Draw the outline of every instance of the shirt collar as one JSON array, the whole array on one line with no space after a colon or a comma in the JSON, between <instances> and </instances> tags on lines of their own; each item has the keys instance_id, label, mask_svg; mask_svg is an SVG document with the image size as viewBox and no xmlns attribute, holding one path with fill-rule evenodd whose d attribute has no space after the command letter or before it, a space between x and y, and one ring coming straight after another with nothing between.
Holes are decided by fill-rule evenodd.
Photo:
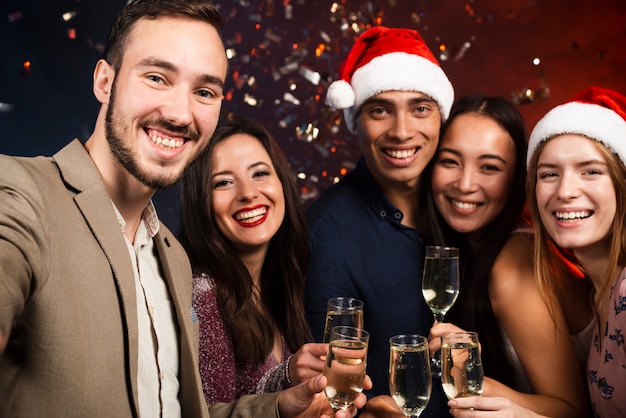
<instances>
[{"instance_id":1,"label":"shirt collar","mask_svg":"<svg viewBox=\"0 0 626 418\"><path fill-rule=\"evenodd\" d=\"M150 200L144 209L142 213L142 219L145 226L149 235L149 238L153 238L158 232L160 227L160 223L153 202ZM113 201L111 201L122 233L125 233L126 222L119 211L115 205Z\"/></svg>"},{"instance_id":2,"label":"shirt collar","mask_svg":"<svg viewBox=\"0 0 626 418\"><path fill-rule=\"evenodd\" d=\"M386 220L393 223L401 224L402 220L404 216L401 210L391 203L384 195L366 165L363 157L361 156L352 172L355 180L359 186L360 189L364 191L363 196L364 199L379 218Z\"/></svg>"}]
</instances>

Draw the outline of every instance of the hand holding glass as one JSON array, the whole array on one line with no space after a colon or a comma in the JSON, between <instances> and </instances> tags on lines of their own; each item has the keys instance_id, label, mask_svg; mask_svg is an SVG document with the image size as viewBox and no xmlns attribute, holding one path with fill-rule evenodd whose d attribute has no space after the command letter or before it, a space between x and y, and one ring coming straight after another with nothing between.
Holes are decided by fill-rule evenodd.
<instances>
[{"instance_id":1,"label":"hand holding glass","mask_svg":"<svg viewBox=\"0 0 626 418\"><path fill-rule=\"evenodd\" d=\"M336 297L328 300L325 327L323 338L323 342L330 342L330 337L331 329L336 326L349 326L362 329L363 327L363 302L358 299L350 297Z\"/></svg>"},{"instance_id":2,"label":"hand holding glass","mask_svg":"<svg viewBox=\"0 0 626 418\"><path fill-rule=\"evenodd\" d=\"M428 404L432 388L432 384L427 337L415 334L410 335L395 335L390 340L390 355L389 378L390 394L401 409L404 415L408 417L419 417Z\"/></svg>"},{"instance_id":3,"label":"hand holding glass","mask_svg":"<svg viewBox=\"0 0 626 418\"><path fill-rule=\"evenodd\" d=\"M324 391L334 410L341 410L346 409L352 405L356 397L362 392L366 371L366 360L369 337L369 333L361 329L347 326L338 326L331 329L328 354L326 358L323 374L327 379L327 385Z\"/></svg>"},{"instance_id":4,"label":"hand holding glass","mask_svg":"<svg viewBox=\"0 0 626 418\"><path fill-rule=\"evenodd\" d=\"M477 333L473 332L454 332L441 335L442 381L442 385L446 396L450 399L457 397L478 396L482 394L484 376L480 353Z\"/></svg>"}]
</instances>

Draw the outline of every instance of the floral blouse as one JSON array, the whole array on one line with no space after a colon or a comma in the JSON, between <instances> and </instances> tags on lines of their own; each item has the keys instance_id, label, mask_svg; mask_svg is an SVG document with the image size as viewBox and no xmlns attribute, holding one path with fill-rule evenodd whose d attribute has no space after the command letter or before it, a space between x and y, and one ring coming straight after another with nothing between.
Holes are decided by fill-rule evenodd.
<instances>
[{"instance_id":1,"label":"floral blouse","mask_svg":"<svg viewBox=\"0 0 626 418\"><path fill-rule=\"evenodd\" d=\"M234 344L231 334L226 328L218 309L214 281L204 273L200 274L193 273L193 306L198 316L200 326L199 357L199 366L204 395L207 403L211 404L217 402L231 402L246 394L273 392L279 391L290 386L287 367L291 352L283 340L283 356L281 364L277 361L273 354L269 353L264 363L240 362L235 354L237 349Z\"/></svg>"},{"instance_id":2,"label":"floral blouse","mask_svg":"<svg viewBox=\"0 0 626 418\"><path fill-rule=\"evenodd\" d=\"M626 333L626 269L624 269L610 291L610 302L607 322L601 326L596 326L587 364L588 385L593 409L596 417L605 418L624 417L626 413L626 346L624 334Z\"/></svg>"}]
</instances>

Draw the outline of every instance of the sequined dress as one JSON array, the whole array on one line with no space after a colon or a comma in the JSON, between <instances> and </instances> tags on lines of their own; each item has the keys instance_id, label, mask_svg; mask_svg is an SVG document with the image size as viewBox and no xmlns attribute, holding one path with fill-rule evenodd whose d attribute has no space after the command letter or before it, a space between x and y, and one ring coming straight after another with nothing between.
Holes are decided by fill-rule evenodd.
<instances>
[{"instance_id":1,"label":"sequined dress","mask_svg":"<svg viewBox=\"0 0 626 418\"><path fill-rule=\"evenodd\" d=\"M247 394L274 392L284 389L290 386L287 376L287 361L292 354L283 339L283 360L280 364L270 352L264 363L240 362L235 355L236 349L231 334L226 328L218 309L214 281L204 273L198 274L194 272L193 281L193 306L198 316L200 325L199 358L199 366L204 395L208 404L219 402L231 402L240 397Z\"/></svg>"}]
</instances>

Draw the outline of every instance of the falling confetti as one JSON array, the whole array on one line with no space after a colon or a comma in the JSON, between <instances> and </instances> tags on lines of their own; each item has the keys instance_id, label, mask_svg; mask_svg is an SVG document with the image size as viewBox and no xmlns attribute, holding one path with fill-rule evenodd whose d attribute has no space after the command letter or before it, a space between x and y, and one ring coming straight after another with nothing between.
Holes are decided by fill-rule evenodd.
<instances>
[{"instance_id":1,"label":"falling confetti","mask_svg":"<svg viewBox=\"0 0 626 418\"><path fill-rule=\"evenodd\" d=\"M14 105L12 104L0 102L0 112L9 112L13 110L14 109Z\"/></svg>"},{"instance_id":2,"label":"falling confetti","mask_svg":"<svg viewBox=\"0 0 626 418\"><path fill-rule=\"evenodd\" d=\"M31 62L32 61L28 60L24 62L22 66L22 70L21 75L25 75L27 76L31 74Z\"/></svg>"},{"instance_id":3,"label":"falling confetti","mask_svg":"<svg viewBox=\"0 0 626 418\"><path fill-rule=\"evenodd\" d=\"M21 11L15 11L15 12L8 14L7 18L10 23L15 22L21 19L22 19L23 15Z\"/></svg>"},{"instance_id":4,"label":"falling confetti","mask_svg":"<svg viewBox=\"0 0 626 418\"><path fill-rule=\"evenodd\" d=\"M224 114L235 113L256 118L266 125L279 142L298 178L298 184L304 199L313 199L348 172L358 158L359 148L356 136L348 131L343 120L343 112L330 109L324 102L327 86L338 77L339 68L357 37L366 30L376 25L403 26L418 29L446 71L464 76L469 71L482 71L476 65L476 57L493 38L496 23L501 31L532 15L535 20L542 17L541 11L547 3L534 0L522 2L481 2L474 0L451 2L380 0L342 0L318 2L302 0L215 0L224 21L223 38L229 65L229 72L222 107ZM72 49L84 48L97 60L104 50L105 34L92 30L85 20L87 3L76 0L45 17L57 25L55 33L64 41L71 40ZM521 71L523 80L502 87L518 105L529 106L550 99L550 90L545 73L536 78ZM563 42L562 51L590 60L599 67L613 62L609 51L615 55L620 52L610 45L596 44L590 50L588 39L575 32ZM44 70L40 57L26 51L11 63L2 63L20 77L20 82L33 84ZM31 23L32 11L22 6L21 10L7 10L5 25L12 31ZM534 73L548 67L549 57L541 50L527 52L516 65L527 65ZM13 96L0 97L0 112L12 112L16 110ZM27 40L31 34L22 29L20 36ZM477 83L471 87L478 91L483 87ZM458 79L451 79L454 85L464 83ZM507 46L514 52L518 44Z\"/></svg>"},{"instance_id":5,"label":"falling confetti","mask_svg":"<svg viewBox=\"0 0 626 418\"><path fill-rule=\"evenodd\" d=\"M63 20L67 22L73 19L77 14L77 12L75 11L71 11L63 13L62 18Z\"/></svg>"}]
</instances>

